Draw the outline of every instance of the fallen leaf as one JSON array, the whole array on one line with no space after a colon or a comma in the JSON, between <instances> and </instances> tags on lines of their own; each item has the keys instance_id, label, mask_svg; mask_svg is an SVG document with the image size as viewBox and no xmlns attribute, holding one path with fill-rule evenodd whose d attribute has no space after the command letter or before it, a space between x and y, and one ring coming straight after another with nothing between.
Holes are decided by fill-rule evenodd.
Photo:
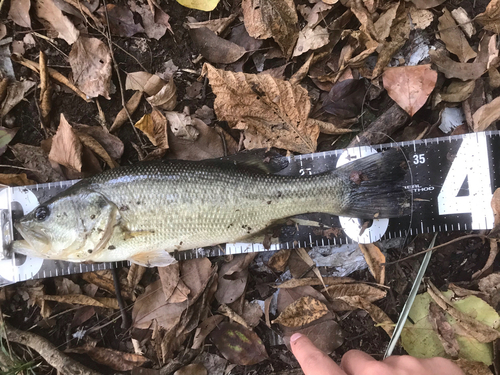
<instances>
[{"instance_id":1,"label":"fallen leaf","mask_svg":"<svg viewBox=\"0 0 500 375\"><path fill-rule=\"evenodd\" d=\"M320 26L313 27L307 26L299 32L298 38L292 56L294 57L299 56L311 50L315 50L320 48L324 46L329 43L329 34L328 29Z\"/></svg>"},{"instance_id":2,"label":"fallen leaf","mask_svg":"<svg viewBox=\"0 0 500 375\"><path fill-rule=\"evenodd\" d=\"M230 72L216 69L209 64L205 64L202 73L208 77L213 91L216 96L214 108L219 120L228 122L229 126L237 129L244 130L245 139L244 144L247 149L274 147L305 153L315 151L319 134L319 127L315 125L310 126L307 121L310 109L310 102L307 91L299 85L292 85L288 82L275 79L267 75L256 75Z\"/></svg>"},{"instance_id":3,"label":"fallen leaf","mask_svg":"<svg viewBox=\"0 0 500 375\"><path fill-rule=\"evenodd\" d=\"M24 167L29 169L36 177L38 182L45 183L45 182L62 181L66 179L62 173L53 169L47 154L39 147L18 143L11 147L15 157L22 163Z\"/></svg>"},{"instance_id":4,"label":"fallen leaf","mask_svg":"<svg viewBox=\"0 0 500 375\"><path fill-rule=\"evenodd\" d=\"M239 324L248 329L252 329L251 328L243 318L233 310L230 308L225 304L221 304L218 309L217 311L227 317L233 322Z\"/></svg>"},{"instance_id":5,"label":"fallen leaf","mask_svg":"<svg viewBox=\"0 0 500 375\"><path fill-rule=\"evenodd\" d=\"M7 34L7 30L6 25L2 23L1 25L0 23L0 40L4 38Z\"/></svg>"},{"instance_id":6,"label":"fallen leaf","mask_svg":"<svg viewBox=\"0 0 500 375\"><path fill-rule=\"evenodd\" d=\"M190 29L201 28L205 27L209 29L215 33L215 34L219 35L228 28L230 24L236 19L237 15L234 13L228 17L216 19L212 19L207 21L197 22L196 19L188 17L188 21L185 25Z\"/></svg>"},{"instance_id":7,"label":"fallen leaf","mask_svg":"<svg viewBox=\"0 0 500 375\"><path fill-rule=\"evenodd\" d=\"M398 67L386 69L383 75L383 84L389 95L395 102L411 116L412 116L424 105L434 88L437 81L437 72L431 69L431 64L426 65Z\"/></svg>"},{"instance_id":8,"label":"fallen leaf","mask_svg":"<svg viewBox=\"0 0 500 375\"><path fill-rule=\"evenodd\" d=\"M31 21L29 12L30 8L30 0L15 0L10 3L10 7L8 15L8 18L12 20L19 26L27 28L31 28Z\"/></svg>"},{"instance_id":9,"label":"fallen leaf","mask_svg":"<svg viewBox=\"0 0 500 375\"><path fill-rule=\"evenodd\" d=\"M0 118L2 118L10 112L16 105L22 101L27 93L31 88L35 86L35 82L29 80L25 80L20 82L16 80L7 86L7 92L3 102L0 103Z\"/></svg>"},{"instance_id":10,"label":"fallen leaf","mask_svg":"<svg viewBox=\"0 0 500 375\"><path fill-rule=\"evenodd\" d=\"M149 359L141 355L119 351L108 348L91 346L89 343L81 347L66 349L65 352L70 353L75 353L86 354L96 362L109 367L117 371L130 371L135 367L139 367L150 360Z\"/></svg>"},{"instance_id":11,"label":"fallen leaf","mask_svg":"<svg viewBox=\"0 0 500 375\"><path fill-rule=\"evenodd\" d=\"M424 30L429 26L431 25L434 20L434 15L431 11L422 9L418 9L414 7L410 7L410 16L412 21L413 27L414 25L415 29Z\"/></svg>"},{"instance_id":12,"label":"fallen leaf","mask_svg":"<svg viewBox=\"0 0 500 375\"><path fill-rule=\"evenodd\" d=\"M374 322L378 324L391 338L394 330L394 324L384 311L377 306L372 304L364 299L358 296L345 296L337 298L351 306L351 308L357 309L357 308L365 310L370 316Z\"/></svg>"},{"instance_id":13,"label":"fallen leaf","mask_svg":"<svg viewBox=\"0 0 500 375\"><path fill-rule=\"evenodd\" d=\"M8 174L0 173L0 184L10 186L19 186L34 185L35 181L28 179L26 174L25 173L15 174Z\"/></svg>"},{"instance_id":14,"label":"fallen leaf","mask_svg":"<svg viewBox=\"0 0 500 375\"><path fill-rule=\"evenodd\" d=\"M85 93L87 97L94 98L100 95L110 100L109 94L112 70L112 61L111 54L107 45L97 38L92 38L80 37L73 46L69 54L69 61L72 71L74 80L77 87Z\"/></svg>"},{"instance_id":15,"label":"fallen leaf","mask_svg":"<svg viewBox=\"0 0 500 375\"><path fill-rule=\"evenodd\" d=\"M225 318L223 315L214 315L207 318L202 322L200 324L196 331L191 348L194 349L198 349L202 347L205 339Z\"/></svg>"},{"instance_id":16,"label":"fallen leaf","mask_svg":"<svg viewBox=\"0 0 500 375\"><path fill-rule=\"evenodd\" d=\"M475 86L475 81L471 80L472 81L463 81L453 80L446 88L443 92L439 94L440 100L448 102L459 103L469 98L473 91Z\"/></svg>"},{"instance_id":17,"label":"fallen leaf","mask_svg":"<svg viewBox=\"0 0 500 375\"><path fill-rule=\"evenodd\" d=\"M209 12L215 9L220 0L176 0L178 3L186 7L193 9L201 10L204 11Z\"/></svg>"},{"instance_id":18,"label":"fallen leaf","mask_svg":"<svg viewBox=\"0 0 500 375\"><path fill-rule=\"evenodd\" d=\"M491 102L480 107L473 115L473 128L474 132L485 131L492 123L500 118L500 97L497 97L491 101Z\"/></svg>"},{"instance_id":19,"label":"fallen leaf","mask_svg":"<svg viewBox=\"0 0 500 375\"><path fill-rule=\"evenodd\" d=\"M500 273L493 273L489 275L480 279L478 283L479 290L485 293L488 297L488 301L492 307L497 308L500 301Z\"/></svg>"},{"instance_id":20,"label":"fallen leaf","mask_svg":"<svg viewBox=\"0 0 500 375\"><path fill-rule=\"evenodd\" d=\"M165 110L173 110L177 103L177 90L174 82L172 76L168 82L157 92L151 96L145 99L151 104L151 106L159 108Z\"/></svg>"},{"instance_id":21,"label":"fallen leaf","mask_svg":"<svg viewBox=\"0 0 500 375\"><path fill-rule=\"evenodd\" d=\"M291 348L289 343L291 335L295 333L299 333L308 337L317 348L329 355L343 344L344 340L344 336L342 330L337 322L335 322L332 318L302 329L287 330L284 335L283 339L287 347Z\"/></svg>"},{"instance_id":22,"label":"fallen leaf","mask_svg":"<svg viewBox=\"0 0 500 375\"><path fill-rule=\"evenodd\" d=\"M487 261L486 262L482 269L476 272L472 275L472 280L479 278L484 272L488 270L492 267L498 253L499 252L497 239L490 239L489 242L490 246L490 250Z\"/></svg>"},{"instance_id":23,"label":"fallen leaf","mask_svg":"<svg viewBox=\"0 0 500 375\"><path fill-rule=\"evenodd\" d=\"M2 155L6 150L8 145L12 140L16 134L19 129L18 128L12 129L7 128L3 127L0 126L0 155Z\"/></svg>"},{"instance_id":24,"label":"fallen leaf","mask_svg":"<svg viewBox=\"0 0 500 375\"><path fill-rule=\"evenodd\" d=\"M271 258L269 260L267 266L276 272L284 272L288 264L288 260L290 256L292 250L288 249L283 249L273 254Z\"/></svg>"},{"instance_id":25,"label":"fallen leaf","mask_svg":"<svg viewBox=\"0 0 500 375\"><path fill-rule=\"evenodd\" d=\"M370 285L362 283L346 283L342 284L334 284L329 286L325 289L327 297L329 297L333 300L336 298L346 296L358 296L364 299L369 302L374 302L386 297L387 293L386 291Z\"/></svg>"},{"instance_id":26,"label":"fallen leaf","mask_svg":"<svg viewBox=\"0 0 500 375\"><path fill-rule=\"evenodd\" d=\"M197 363L198 364L193 363L183 367L178 370L173 374L176 375L207 375L208 373L207 369L202 365Z\"/></svg>"},{"instance_id":27,"label":"fallen leaf","mask_svg":"<svg viewBox=\"0 0 500 375\"><path fill-rule=\"evenodd\" d=\"M361 113L361 109L365 99L366 90L364 80L351 79L347 79L340 82L335 83L331 89L327 97L323 102L322 107L324 111L344 119L356 117Z\"/></svg>"},{"instance_id":28,"label":"fallen leaf","mask_svg":"<svg viewBox=\"0 0 500 375\"><path fill-rule=\"evenodd\" d=\"M435 302L431 302L429 308L429 317L428 317L432 327L436 333L445 351L449 356L453 358L457 358L460 350L458 342L455 336L455 331L451 324L447 320L444 312Z\"/></svg>"},{"instance_id":29,"label":"fallen leaf","mask_svg":"<svg viewBox=\"0 0 500 375\"><path fill-rule=\"evenodd\" d=\"M484 29L496 33L500 32L500 0L491 0L486 7L485 12L482 13L476 16L474 20L484 27Z\"/></svg>"},{"instance_id":30,"label":"fallen leaf","mask_svg":"<svg viewBox=\"0 0 500 375\"><path fill-rule=\"evenodd\" d=\"M55 37L62 38L70 45L76 42L80 34L72 22L62 12L55 4L54 0L36 0L36 12L38 17L45 21L44 23L49 26L48 28L55 31Z\"/></svg>"},{"instance_id":31,"label":"fallen leaf","mask_svg":"<svg viewBox=\"0 0 500 375\"><path fill-rule=\"evenodd\" d=\"M445 43L447 49L458 57L460 61L464 63L478 55L470 46L465 36L446 7L443 10L443 15L439 19L439 23L438 28L441 40Z\"/></svg>"},{"instance_id":32,"label":"fallen leaf","mask_svg":"<svg viewBox=\"0 0 500 375\"><path fill-rule=\"evenodd\" d=\"M167 149L169 148L167 132L167 121L164 115L157 109L153 109L153 113L144 115L134 126L140 130L146 135L153 145L158 147L162 149Z\"/></svg>"},{"instance_id":33,"label":"fallen leaf","mask_svg":"<svg viewBox=\"0 0 500 375\"><path fill-rule=\"evenodd\" d=\"M451 11L451 13L456 22L460 27L469 39L470 38L476 33L476 30L474 24L470 18L467 13L462 7L459 7Z\"/></svg>"},{"instance_id":34,"label":"fallen leaf","mask_svg":"<svg viewBox=\"0 0 500 375\"><path fill-rule=\"evenodd\" d=\"M197 299L204 291L212 278L216 270L212 265L211 261L207 258L199 258L181 262L180 266L181 280L190 291L189 296L190 300L193 301Z\"/></svg>"},{"instance_id":35,"label":"fallen leaf","mask_svg":"<svg viewBox=\"0 0 500 375\"><path fill-rule=\"evenodd\" d=\"M76 131L78 138L84 147L91 151L105 161L110 168L114 168L118 166L118 163L115 162L101 145L100 143L96 141L93 137L85 133Z\"/></svg>"},{"instance_id":36,"label":"fallen leaf","mask_svg":"<svg viewBox=\"0 0 500 375\"><path fill-rule=\"evenodd\" d=\"M98 12L101 16L103 23L109 20L109 26L112 33L119 36L124 37L130 37L138 33L144 32L144 29L140 23L135 23L133 14L129 8L123 5L107 4L106 8L107 14L103 6Z\"/></svg>"},{"instance_id":37,"label":"fallen leaf","mask_svg":"<svg viewBox=\"0 0 500 375\"><path fill-rule=\"evenodd\" d=\"M304 64L290 77L289 81L291 85L295 85L300 83L307 75L309 71L309 69L314 60L314 53L311 53L311 54Z\"/></svg>"},{"instance_id":38,"label":"fallen leaf","mask_svg":"<svg viewBox=\"0 0 500 375\"><path fill-rule=\"evenodd\" d=\"M217 348L226 359L233 363L246 366L258 363L268 358L265 347L257 334L236 323L221 323L210 335L211 340L212 340Z\"/></svg>"},{"instance_id":39,"label":"fallen leaf","mask_svg":"<svg viewBox=\"0 0 500 375\"><path fill-rule=\"evenodd\" d=\"M352 278L346 277L323 277L322 281L316 277L314 278L290 279L275 287L281 289L285 289L294 288L300 286L312 286L323 285L323 283L326 285L332 285L353 283L356 281Z\"/></svg>"},{"instance_id":40,"label":"fallen leaf","mask_svg":"<svg viewBox=\"0 0 500 375\"><path fill-rule=\"evenodd\" d=\"M121 158L123 154L124 150L124 145L122 141L117 137L109 133L109 131L99 126L91 126L80 124L75 124L73 127L78 134L86 134L90 136L96 140L100 144L113 160L117 160Z\"/></svg>"},{"instance_id":41,"label":"fallen leaf","mask_svg":"<svg viewBox=\"0 0 500 375\"><path fill-rule=\"evenodd\" d=\"M324 303L312 297L305 296L292 303L274 320L270 323L278 323L288 327L300 327L308 324L320 318L328 313L328 309Z\"/></svg>"},{"instance_id":42,"label":"fallen leaf","mask_svg":"<svg viewBox=\"0 0 500 375\"><path fill-rule=\"evenodd\" d=\"M82 170L82 153L83 147L81 142L66 119L61 113L59 126L55 135L52 141L52 146L49 155L49 159L68 168L81 172Z\"/></svg>"},{"instance_id":43,"label":"fallen leaf","mask_svg":"<svg viewBox=\"0 0 500 375\"><path fill-rule=\"evenodd\" d=\"M333 8L333 4L338 1L320 1L316 3L310 11L307 16L303 17L307 20L307 25L311 27L316 27L320 22L324 21L325 18L330 12Z\"/></svg>"},{"instance_id":44,"label":"fallen leaf","mask_svg":"<svg viewBox=\"0 0 500 375\"><path fill-rule=\"evenodd\" d=\"M144 30L148 37L158 40L161 39L169 28L164 22L158 22L158 16L155 21L155 15L148 4L142 1L134 0L128 0L127 3L131 11L138 13L141 17Z\"/></svg>"},{"instance_id":45,"label":"fallen leaf","mask_svg":"<svg viewBox=\"0 0 500 375\"><path fill-rule=\"evenodd\" d=\"M444 73L447 78L457 78L464 81L475 80L481 77L487 71L486 63L479 62L469 63L460 63L455 61L450 58L441 50L434 50L430 49L429 53L432 62L437 66L438 70Z\"/></svg>"},{"instance_id":46,"label":"fallen leaf","mask_svg":"<svg viewBox=\"0 0 500 375\"><path fill-rule=\"evenodd\" d=\"M217 36L213 31L205 27L200 28L190 29L189 33L196 47L202 56L210 62L215 63L229 64L234 62L241 58L246 53L246 49L230 41Z\"/></svg>"},{"instance_id":47,"label":"fallen leaf","mask_svg":"<svg viewBox=\"0 0 500 375\"><path fill-rule=\"evenodd\" d=\"M418 9L430 9L438 6L444 2L446 0L411 0L415 5Z\"/></svg>"},{"instance_id":48,"label":"fallen leaf","mask_svg":"<svg viewBox=\"0 0 500 375\"><path fill-rule=\"evenodd\" d=\"M368 265L370 272L375 279L378 284L384 284L385 280L385 256L380 250L377 246L372 243L368 244L361 244L360 242L359 247Z\"/></svg>"},{"instance_id":49,"label":"fallen leaf","mask_svg":"<svg viewBox=\"0 0 500 375\"><path fill-rule=\"evenodd\" d=\"M110 132L116 131L118 129L129 119L129 115L131 116L136 110L141 100L143 95L142 91L136 91L126 104L126 109L122 108L116 117L113 123L110 128Z\"/></svg>"},{"instance_id":50,"label":"fallen leaf","mask_svg":"<svg viewBox=\"0 0 500 375\"><path fill-rule=\"evenodd\" d=\"M90 272L81 274L82 279L89 283L99 287L115 295L116 291L114 285L113 277L110 271L98 271L96 272ZM120 278L120 285L121 293L124 299L131 301L135 301L135 295L132 289L128 285L126 281Z\"/></svg>"},{"instance_id":51,"label":"fallen leaf","mask_svg":"<svg viewBox=\"0 0 500 375\"><path fill-rule=\"evenodd\" d=\"M243 306L243 311L241 316L250 327L254 328L259 324L264 312L263 311L261 306L256 301L248 302L246 299Z\"/></svg>"},{"instance_id":52,"label":"fallen leaf","mask_svg":"<svg viewBox=\"0 0 500 375\"><path fill-rule=\"evenodd\" d=\"M165 116L167 120L171 130L175 137L189 141L195 141L200 134L195 125L202 126L199 119L190 116L185 113L171 112L165 112Z\"/></svg>"},{"instance_id":53,"label":"fallen leaf","mask_svg":"<svg viewBox=\"0 0 500 375\"><path fill-rule=\"evenodd\" d=\"M125 83L125 90L133 90L145 92L148 96L152 96L158 93L167 83L157 75L142 71L127 73L127 77Z\"/></svg>"},{"instance_id":54,"label":"fallen leaf","mask_svg":"<svg viewBox=\"0 0 500 375\"><path fill-rule=\"evenodd\" d=\"M77 295L82 293L80 286L69 279L64 277L54 278L54 283L56 287L56 291L57 295L66 295L73 294Z\"/></svg>"},{"instance_id":55,"label":"fallen leaf","mask_svg":"<svg viewBox=\"0 0 500 375\"><path fill-rule=\"evenodd\" d=\"M266 39L272 37L279 45L283 54L287 59L291 57L295 45L298 38L299 31L297 26L298 18L293 0L243 0L242 7L245 26L250 36L259 39Z\"/></svg>"},{"instance_id":56,"label":"fallen leaf","mask_svg":"<svg viewBox=\"0 0 500 375\"><path fill-rule=\"evenodd\" d=\"M373 25L374 38L380 42L385 41L390 34L391 27L396 17L396 15L399 5L400 4L396 2L389 6L389 8L383 13L380 16ZM412 19L413 22L413 16Z\"/></svg>"},{"instance_id":57,"label":"fallen leaf","mask_svg":"<svg viewBox=\"0 0 500 375\"><path fill-rule=\"evenodd\" d=\"M112 298L98 300L95 298L80 294L70 294L66 295L46 295L38 297L44 300L55 301L61 303L75 304L82 305L115 309L119 309L118 303L116 299Z\"/></svg>"},{"instance_id":58,"label":"fallen leaf","mask_svg":"<svg viewBox=\"0 0 500 375\"><path fill-rule=\"evenodd\" d=\"M253 258L257 254L253 254L241 255L236 255L231 262L226 263L221 266L219 273L218 288L215 294L215 297L219 303L229 304L237 300L245 291L248 277L248 260Z\"/></svg>"}]
</instances>

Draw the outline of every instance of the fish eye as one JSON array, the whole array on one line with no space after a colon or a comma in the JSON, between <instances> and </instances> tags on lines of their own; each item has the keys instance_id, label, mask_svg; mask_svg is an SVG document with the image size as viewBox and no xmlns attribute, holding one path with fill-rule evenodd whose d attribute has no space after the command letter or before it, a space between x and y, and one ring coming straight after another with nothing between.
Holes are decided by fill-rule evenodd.
<instances>
[{"instance_id":1,"label":"fish eye","mask_svg":"<svg viewBox=\"0 0 500 375\"><path fill-rule=\"evenodd\" d=\"M46 206L41 206L37 208L34 213L34 218L35 216L36 220L41 221L45 220L50 214L49 208Z\"/></svg>"}]
</instances>

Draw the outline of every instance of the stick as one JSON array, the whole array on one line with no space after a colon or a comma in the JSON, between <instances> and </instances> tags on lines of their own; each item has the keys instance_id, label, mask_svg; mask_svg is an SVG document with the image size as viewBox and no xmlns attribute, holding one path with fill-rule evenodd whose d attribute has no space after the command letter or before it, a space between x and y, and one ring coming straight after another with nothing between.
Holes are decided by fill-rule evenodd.
<instances>
[{"instance_id":1,"label":"stick","mask_svg":"<svg viewBox=\"0 0 500 375\"><path fill-rule=\"evenodd\" d=\"M52 344L47 339L30 332L25 332L15 328L6 322L3 322L0 328L0 336L9 341L15 342L29 347L39 353L50 365L56 369L58 373L65 375L72 375L76 374L81 375L102 375L100 373L90 369L69 357L65 354L61 352Z\"/></svg>"},{"instance_id":2,"label":"stick","mask_svg":"<svg viewBox=\"0 0 500 375\"><path fill-rule=\"evenodd\" d=\"M115 267L111 267L111 272L113 276L114 286L115 288L116 296L119 306L122 319L122 321L121 328L125 330L129 328L130 327L130 323L128 317L126 313L126 308L121 292L121 288L117 270Z\"/></svg>"}]
</instances>

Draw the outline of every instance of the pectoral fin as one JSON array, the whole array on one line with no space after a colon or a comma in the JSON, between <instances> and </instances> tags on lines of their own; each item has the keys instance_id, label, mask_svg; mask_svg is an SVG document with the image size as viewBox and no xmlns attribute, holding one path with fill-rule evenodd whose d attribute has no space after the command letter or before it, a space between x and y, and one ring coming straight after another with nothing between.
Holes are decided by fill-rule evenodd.
<instances>
[{"instance_id":1,"label":"pectoral fin","mask_svg":"<svg viewBox=\"0 0 500 375\"><path fill-rule=\"evenodd\" d=\"M135 255L128 260L131 262L142 266L149 267L164 267L176 262L176 260L171 254L164 250L159 250L157 251L152 251L140 253Z\"/></svg>"}]
</instances>

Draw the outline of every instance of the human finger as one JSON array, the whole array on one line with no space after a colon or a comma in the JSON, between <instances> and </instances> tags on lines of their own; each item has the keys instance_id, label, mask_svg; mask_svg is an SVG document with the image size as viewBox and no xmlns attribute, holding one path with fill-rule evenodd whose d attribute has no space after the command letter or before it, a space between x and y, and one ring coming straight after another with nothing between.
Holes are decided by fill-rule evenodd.
<instances>
[{"instance_id":1,"label":"human finger","mask_svg":"<svg viewBox=\"0 0 500 375\"><path fill-rule=\"evenodd\" d=\"M383 364L364 352L357 350L350 350L342 356L341 364L341 368L349 375L360 375L369 373L373 374L377 374L377 368L385 366Z\"/></svg>"},{"instance_id":2,"label":"human finger","mask_svg":"<svg viewBox=\"0 0 500 375\"><path fill-rule=\"evenodd\" d=\"M290 339L290 344L292 352L298 361L305 375L347 375L332 359L319 349L305 336L296 332Z\"/></svg>"}]
</instances>

